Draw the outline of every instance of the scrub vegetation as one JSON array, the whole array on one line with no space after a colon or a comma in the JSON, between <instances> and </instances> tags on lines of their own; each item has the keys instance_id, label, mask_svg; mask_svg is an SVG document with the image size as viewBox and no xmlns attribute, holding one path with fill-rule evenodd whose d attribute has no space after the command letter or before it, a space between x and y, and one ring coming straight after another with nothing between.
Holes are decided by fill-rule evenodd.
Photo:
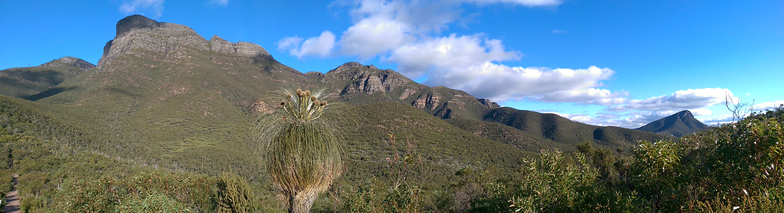
<instances>
[{"instance_id":1,"label":"scrub vegetation","mask_svg":"<svg viewBox=\"0 0 784 213\"><path fill-rule=\"evenodd\" d=\"M392 103L380 103L364 107L337 104L324 116L336 131L336 138L344 138L342 146L374 146L381 152L363 153L357 149L346 149L345 164L332 164L334 172L343 172L347 175L339 178L333 172L328 184L318 186L326 192L313 199L312 212L638 212L775 212L782 208L784 195L784 131L780 123L784 118L784 108L753 114L735 123L720 125L682 138L650 142L642 141L630 151L593 146L589 143L579 143L573 151L560 151L556 148L546 149L537 154L494 148L495 141L468 134L455 140L458 128L416 109ZM205 167L209 172L182 169L137 160L150 157L140 153L138 159L119 157L89 145L100 139L89 132L90 124L80 124L78 119L62 119L59 113L72 112L67 109L43 111L44 105L8 97L0 97L0 152L0 177L0 190L6 192L12 189L12 174L19 174L18 188L23 210L29 212L183 212L281 212L287 209L284 186L292 181L284 178L274 179L273 171L232 167L230 163ZM414 116L408 119L393 119L392 112L401 112L399 117ZM359 132L377 132L358 139ZM286 131L280 131L278 138L286 139ZM368 125L370 120L377 120L379 125ZM317 102L306 97L308 105ZM287 130L285 122L279 130ZM261 167L261 160L252 165ZM422 122L432 122L423 127Z\"/></svg>"}]
</instances>

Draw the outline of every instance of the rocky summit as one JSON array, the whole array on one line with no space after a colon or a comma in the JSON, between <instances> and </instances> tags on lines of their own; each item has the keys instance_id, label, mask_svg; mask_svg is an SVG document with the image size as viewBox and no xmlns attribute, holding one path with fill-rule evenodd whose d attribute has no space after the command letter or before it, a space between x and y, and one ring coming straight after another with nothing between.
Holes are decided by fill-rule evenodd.
<instances>
[{"instance_id":1,"label":"rocky summit","mask_svg":"<svg viewBox=\"0 0 784 213\"><path fill-rule=\"evenodd\" d=\"M183 25L156 21L140 15L133 15L120 20L117 24L116 29L116 37L105 45L103 55L98 64L99 70L107 66L115 58L124 54L133 54L139 57L154 57L150 53L167 56L171 55L176 58L181 57L201 51L211 51L243 57L272 57L265 49L258 45L246 42L232 43L225 40L217 36L213 36L209 42L189 27Z\"/></svg>"}]
</instances>

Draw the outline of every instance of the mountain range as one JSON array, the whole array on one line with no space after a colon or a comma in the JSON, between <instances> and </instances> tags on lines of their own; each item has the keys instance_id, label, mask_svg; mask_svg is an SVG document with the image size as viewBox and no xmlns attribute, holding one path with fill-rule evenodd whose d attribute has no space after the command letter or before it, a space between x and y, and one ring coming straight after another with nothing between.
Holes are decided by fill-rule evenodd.
<instances>
[{"instance_id":1,"label":"mountain range","mask_svg":"<svg viewBox=\"0 0 784 213\"><path fill-rule=\"evenodd\" d=\"M118 21L115 38L106 43L103 55L96 66L76 58L66 57L35 67L0 70L0 98L5 108L14 108L41 118L38 123L28 125L38 128L57 128L67 136L51 140L148 165L161 165L167 168L215 175L230 168L245 174L252 181L259 181L258 144L254 144L252 127L257 117L276 109L283 98L283 89L322 90L331 104L326 118L345 140L348 169L345 176L350 180L359 179L382 171L386 158L396 151L411 148L399 145L405 142L415 148L420 158L432 171L448 173L464 168L483 168L491 165L504 169L515 169L524 158L545 149L575 150L576 143L588 142L595 146L628 151L641 140L653 141L687 133L682 126L690 130L699 127L690 113L672 121L666 118L636 130L617 127L602 127L575 122L557 115L502 107L490 100L475 97L463 91L438 86L432 87L420 84L392 70L350 61L325 73L317 72L303 73L278 62L262 46L244 42L232 43L214 35L208 41L187 26L156 21L140 15L133 15ZM6 120L2 124L8 129L12 125ZM440 181L437 175L431 181Z\"/></svg>"}]
</instances>

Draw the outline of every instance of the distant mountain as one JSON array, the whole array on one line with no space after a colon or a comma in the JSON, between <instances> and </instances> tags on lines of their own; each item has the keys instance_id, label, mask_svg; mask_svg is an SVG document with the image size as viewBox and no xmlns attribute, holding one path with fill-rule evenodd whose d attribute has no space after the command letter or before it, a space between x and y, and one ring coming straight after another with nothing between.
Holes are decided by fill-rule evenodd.
<instances>
[{"instance_id":1,"label":"distant mountain","mask_svg":"<svg viewBox=\"0 0 784 213\"><path fill-rule=\"evenodd\" d=\"M691 112L687 110L683 110L670 116L654 121L648 124L636 129L644 131L658 133L680 137L691 134L698 131L708 128L708 126L704 124L695 118Z\"/></svg>"},{"instance_id":2,"label":"distant mountain","mask_svg":"<svg viewBox=\"0 0 784 213\"><path fill-rule=\"evenodd\" d=\"M96 66L79 58L69 57L63 57L35 67L13 68L2 70L0 72L0 94L31 100L37 100L62 91L64 88L51 89L58 85L68 78L91 69Z\"/></svg>"},{"instance_id":3,"label":"distant mountain","mask_svg":"<svg viewBox=\"0 0 784 213\"><path fill-rule=\"evenodd\" d=\"M503 107L491 110L483 116L482 120L500 123L517 129L529 134L559 143L573 149L577 143L584 142L590 142L596 146L615 149L619 148L628 150L642 140L651 141L659 140L663 138L661 135L635 130L617 127L609 127L595 126L572 121L556 114L548 113L545 114L531 111Z\"/></svg>"}]
</instances>

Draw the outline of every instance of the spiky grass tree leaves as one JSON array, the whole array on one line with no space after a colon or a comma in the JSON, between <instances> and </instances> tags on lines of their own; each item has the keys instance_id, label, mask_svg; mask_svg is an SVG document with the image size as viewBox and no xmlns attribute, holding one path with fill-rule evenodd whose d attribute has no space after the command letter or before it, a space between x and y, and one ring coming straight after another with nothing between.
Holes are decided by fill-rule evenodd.
<instances>
[{"instance_id":1,"label":"spiky grass tree leaves","mask_svg":"<svg viewBox=\"0 0 784 213\"><path fill-rule=\"evenodd\" d=\"M266 144L265 155L267 172L274 183L289 200L289 212L309 212L312 205L319 193L324 191L342 174L343 164L340 154L340 142L326 122L318 121L327 105L327 101L319 101L320 91L313 94L308 90L304 91L298 89L294 94L287 92L286 100L282 101L282 113L261 119L257 127L260 134L259 139Z\"/></svg>"}]
</instances>

